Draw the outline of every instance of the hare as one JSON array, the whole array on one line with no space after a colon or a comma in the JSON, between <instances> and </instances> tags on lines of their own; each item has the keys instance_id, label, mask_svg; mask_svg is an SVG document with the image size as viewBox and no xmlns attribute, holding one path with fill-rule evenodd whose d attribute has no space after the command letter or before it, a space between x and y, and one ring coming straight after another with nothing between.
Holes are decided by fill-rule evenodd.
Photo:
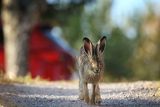
<instances>
[{"instance_id":1,"label":"hare","mask_svg":"<svg viewBox=\"0 0 160 107\"><path fill-rule=\"evenodd\" d=\"M86 103L93 104L99 104L101 103L101 99L99 86L99 82L102 77L104 71L104 67L103 56L105 46L106 38L104 35L98 42L95 46L87 37L84 37L83 39L84 45L82 46L80 50L80 54L78 58L79 77L79 98L80 100L84 100ZM92 85L92 91L91 98L89 98L88 85L88 83L91 83Z\"/></svg>"}]
</instances>

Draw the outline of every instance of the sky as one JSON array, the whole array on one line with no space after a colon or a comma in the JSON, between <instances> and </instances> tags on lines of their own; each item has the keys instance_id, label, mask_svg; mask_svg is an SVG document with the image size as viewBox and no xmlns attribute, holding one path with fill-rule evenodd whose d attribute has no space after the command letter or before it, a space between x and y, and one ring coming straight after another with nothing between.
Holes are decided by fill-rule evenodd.
<instances>
[{"instance_id":1,"label":"sky","mask_svg":"<svg viewBox=\"0 0 160 107\"><path fill-rule=\"evenodd\" d=\"M159 5L160 8L160 0L114 0L114 2L112 3L114 3L112 8L111 15L113 22L114 22L119 25L120 25L120 26L124 24L124 22L128 16L135 14L133 13L136 12L143 13L147 12L146 2L150 2L154 4L155 6L155 11L156 9L157 13L160 13L160 9L157 9Z\"/></svg>"},{"instance_id":2,"label":"sky","mask_svg":"<svg viewBox=\"0 0 160 107\"><path fill-rule=\"evenodd\" d=\"M113 24L117 25L123 28L125 28L128 23L127 22L129 21L127 21L130 15L131 16L135 14L135 13L142 14L146 14L148 10L147 5L148 2L152 3L154 6L155 12L160 15L160 0L113 0L113 4L111 8L110 16L112 20ZM97 0L98 1L100 5L97 5L93 3L94 4L89 4L89 7L87 4L85 7L85 11L87 11L88 13L92 12L90 13L94 12L95 7L101 7L102 2L103 3L106 3L107 0L105 1L106 0L101 0L100 2ZM135 28L127 28L127 35L136 35L136 33L134 29ZM50 3L56 3L58 1L62 1L60 2L66 3L70 1L71 0L47 0L49 4ZM130 37L132 38L135 36Z\"/></svg>"},{"instance_id":3,"label":"sky","mask_svg":"<svg viewBox=\"0 0 160 107\"><path fill-rule=\"evenodd\" d=\"M129 17L130 16L134 15L135 13L142 14L147 14L147 7L146 3L149 2L153 3L155 12L156 13L160 15L160 0L114 0L113 5L111 11L111 18L113 23L121 27L122 27L126 28L125 27L127 24L127 20ZM135 27L127 27L126 32L125 32L127 37L132 39L136 37L136 32L134 28Z\"/></svg>"}]
</instances>

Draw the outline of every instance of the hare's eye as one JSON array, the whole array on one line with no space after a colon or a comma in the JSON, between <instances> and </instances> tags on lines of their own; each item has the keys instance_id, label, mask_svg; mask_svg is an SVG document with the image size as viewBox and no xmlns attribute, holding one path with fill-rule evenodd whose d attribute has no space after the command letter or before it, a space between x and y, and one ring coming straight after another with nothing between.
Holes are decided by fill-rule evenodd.
<instances>
[{"instance_id":1,"label":"hare's eye","mask_svg":"<svg viewBox=\"0 0 160 107\"><path fill-rule=\"evenodd\" d=\"M94 65L93 61L92 63L91 61L91 65Z\"/></svg>"},{"instance_id":2,"label":"hare's eye","mask_svg":"<svg viewBox=\"0 0 160 107\"><path fill-rule=\"evenodd\" d=\"M103 67L103 64L99 64L100 67Z\"/></svg>"},{"instance_id":3,"label":"hare's eye","mask_svg":"<svg viewBox=\"0 0 160 107\"><path fill-rule=\"evenodd\" d=\"M90 64L93 65L93 63L94 62L90 61Z\"/></svg>"}]
</instances>

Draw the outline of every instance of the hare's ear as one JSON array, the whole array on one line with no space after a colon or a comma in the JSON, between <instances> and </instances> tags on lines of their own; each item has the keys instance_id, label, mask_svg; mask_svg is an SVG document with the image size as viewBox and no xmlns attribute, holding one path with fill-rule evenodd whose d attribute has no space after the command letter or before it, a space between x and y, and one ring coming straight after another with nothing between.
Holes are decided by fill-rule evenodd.
<instances>
[{"instance_id":1,"label":"hare's ear","mask_svg":"<svg viewBox=\"0 0 160 107\"><path fill-rule=\"evenodd\" d=\"M101 53L105 52L104 51L105 46L106 42L106 36L104 36L98 41L97 46L97 51Z\"/></svg>"},{"instance_id":2,"label":"hare's ear","mask_svg":"<svg viewBox=\"0 0 160 107\"><path fill-rule=\"evenodd\" d=\"M93 45L91 41L86 37L83 38L84 44L84 48L86 53L92 55Z\"/></svg>"}]
</instances>

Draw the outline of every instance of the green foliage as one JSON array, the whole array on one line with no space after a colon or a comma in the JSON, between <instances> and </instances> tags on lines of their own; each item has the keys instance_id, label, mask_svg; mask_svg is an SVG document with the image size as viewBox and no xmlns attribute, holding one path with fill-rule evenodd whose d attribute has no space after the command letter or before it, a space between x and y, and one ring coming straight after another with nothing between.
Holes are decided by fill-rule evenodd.
<instances>
[{"instance_id":1,"label":"green foliage","mask_svg":"<svg viewBox=\"0 0 160 107\"><path fill-rule=\"evenodd\" d=\"M81 16L80 18L81 14L81 10L77 11L79 12L75 12L72 16L71 14L71 17L69 17L67 24L68 25L63 27L64 33L64 37L69 43L73 48L78 49L80 48L80 43L82 39L82 35L81 31L82 33L81 28L81 23L80 25L81 21Z\"/></svg>"},{"instance_id":2,"label":"green foliage","mask_svg":"<svg viewBox=\"0 0 160 107\"><path fill-rule=\"evenodd\" d=\"M108 38L107 43L105 54L106 71L106 74L110 76L116 80L121 80L121 79L130 77L132 75L132 71L129 67L129 59L132 55L133 49L133 45L132 40L128 39L120 28L113 28L111 35L111 36L112 37Z\"/></svg>"},{"instance_id":3,"label":"green foliage","mask_svg":"<svg viewBox=\"0 0 160 107\"><path fill-rule=\"evenodd\" d=\"M109 14L110 14L110 10L112 6L112 1L110 0L102 1L98 1L94 4L86 4L92 7L93 10L87 11L81 7L75 9L72 13L68 15L68 13L64 12L58 14L54 13L54 19L60 20L59 24L63 29L63 36L73 48L79 51L79 49L82 45L82 38L85 36L89 37L95 44L99 38L103 35L107 36L107 40L105 53L105 68L106 66L105 75L105 80L109 81L130 80L137 80L141 79L150 80L160 79L160 59L159 55L160 51L159 45L160 41L159 21L160 23L158 16L155 15L151 6L151 4L149 8L153 11L149 11L148 15L144 15L136 12L133 16L132 15L129 22L128 20L128 26L125 28L120 28L115 25L114 27L112 26L113 22L111 22ZM134 28L136 32L136 37L133 39L128 38L126 34L127 30L130 27ZM144 29L149 25L149 31ZM146 34L146 31L150 32L149 34ZM151 32L152 30L155 32Z\"/></svg>"},{"instance_id":4,"label":"green foliage","mask_svg":"<svg viewBox=\"0 0 160 107\"><path fill-rule=\"evenodd\" d=\"M133 18L138 21L131 20L131 25L134 26L136 30L137 32L137 37L136 46L133 53L133 57L131 58L132 62L132 69L134 72L134 76L132 77L136 79L149 80L159 80L160 78L160 59L159 55L160 51L159 45L160 47L160 33L159 29L160 23L159 16L156 15L153 8L154 8L154 6L150 4L148 4L148 14L144 15L140 15L136 17ZM138 25L136 26L133 25ZM133 19L132 17L131 19Z\"/></svg>"},{"instance_id":5,"label":"green foliage","mask_svg":"<svg viewBox=\"0 0 160 107\"><path fill-rule=\"evenodd\" d=\"M97 2L96 7L91 12L87 12L80 10L74 14L71 15L68 22L67 22L66 26L62 27L64 28L64 37L69 43L72 47L78 50L81 47L82 43L82 38L83 36L87 36L95 43L97 42L99 38L103 35L106 35L108 40L107 39L106 47L105 56L106 72L105 72L107 80L112 80L112 81L125 79L131 77L132 75L132 71L129 67L129 58L130 58L132 54L133 48L132 40L128 39L124 33L120 28L116 27L111 29L111 25L110 20L108 15L110 7L111 7L111 2L107 1L105 3L101 2ZM107 34L111 32L111 34L109 35Z\"/></svg>"}]
</instances>

